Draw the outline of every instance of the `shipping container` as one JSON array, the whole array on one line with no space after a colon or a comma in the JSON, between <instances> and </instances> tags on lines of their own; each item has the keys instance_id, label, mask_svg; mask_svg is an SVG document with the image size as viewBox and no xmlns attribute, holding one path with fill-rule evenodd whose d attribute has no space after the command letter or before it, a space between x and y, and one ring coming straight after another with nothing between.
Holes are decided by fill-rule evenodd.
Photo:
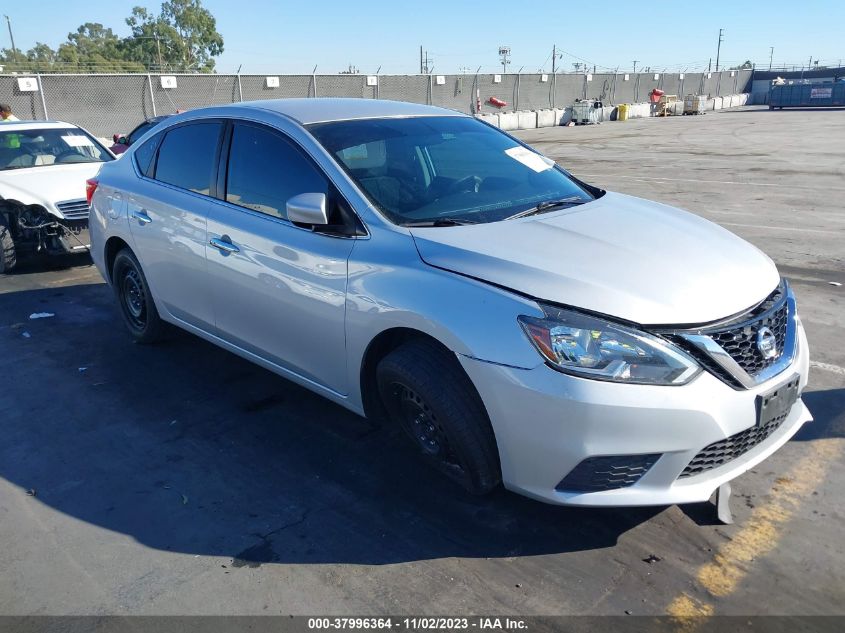
<instances>
[{"instance_id":1,"label":"shipping container","mask_svg":"<svg viewBox=\"0 0 845 633\"><path fill-rule=\"evenodd\" d=\"M773 85L770 89L768 102L769 109L789 107L830 107L845 106L845 82L840 81L836 83L795 84L791 85Z\"/></svg>"}]
</instances>

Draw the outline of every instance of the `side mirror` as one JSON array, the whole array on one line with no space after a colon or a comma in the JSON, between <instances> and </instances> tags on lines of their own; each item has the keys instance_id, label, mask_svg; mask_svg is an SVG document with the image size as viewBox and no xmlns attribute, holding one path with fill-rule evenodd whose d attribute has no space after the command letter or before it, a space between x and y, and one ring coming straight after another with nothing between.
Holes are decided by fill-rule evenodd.
<instances>
[{"instance_id":1,"label":"side mirror","mask_svg":"<svg viewBox=\"0 0 845 633\"><path fill-rule=\"evenodd\" d=\"M288 220L296 224L317 225L324 226L328 224L327 207L327 199L325 194L321 193L304 193L295 196L289 199L286 204L286 209Z\"/></svg>"}]
</instances>

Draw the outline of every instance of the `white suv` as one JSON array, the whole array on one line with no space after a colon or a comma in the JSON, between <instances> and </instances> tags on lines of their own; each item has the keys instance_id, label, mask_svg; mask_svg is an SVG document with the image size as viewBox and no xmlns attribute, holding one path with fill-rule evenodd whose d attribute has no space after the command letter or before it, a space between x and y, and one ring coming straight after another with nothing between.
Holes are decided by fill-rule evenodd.
<instances>
[{"instance_id":1,"label":"white suv","mask_svg":"<svg viewBox=\"0 0 845 633\"><path fill-rule=\"evenodd\" d=\"M706 500L716 488L768 457L812 417L799 397L808 376L808 347L792 293L768 256L724 229L690 213L590 186L510 136L472 117L428 106L363 99L290 99L207 108L171 117L129 149L125 159L104 166L95 184L91 220L92 257L112 286L129 332L141 343L160 338L164 322L172 323L294 381L355 412L401 426L428 462L472 492L483 493L499 485L550 503L597 506L666 504Z\"/></svg>"}]
</instances>

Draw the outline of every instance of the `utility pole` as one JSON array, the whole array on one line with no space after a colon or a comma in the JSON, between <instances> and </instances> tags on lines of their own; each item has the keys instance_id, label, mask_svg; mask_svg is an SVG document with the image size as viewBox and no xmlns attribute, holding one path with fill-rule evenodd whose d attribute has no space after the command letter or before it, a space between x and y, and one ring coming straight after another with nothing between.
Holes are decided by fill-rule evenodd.
<instances>
[{"instance_id":1,"label":"utility pole","mask_svg":"<svg viewBox=\"0 0 845 633\"><path fill-rule=\"evenodd\" d=\"M812 56L810 56L808 63L808 68L807 66L808 71L811 70L812 66Z\"/></svg>"},{"instance_id":2,"label":"utility pole","mask_svg":"<svg viewBox=\"0 0 845 633\"><path fill-rule=\"evenodd\" d=\"M769 71L773 70L772 69L772 65L774 46L770 47L770 56Z\"/></svg>"},{"instance_id":3,"label":"utility pole","mask_svg":"<svg viewBox=\"0 0 845 633\"><path fill-rule=\"evenodd\" d=\"M498 51L503 68L503 74L506 74L507 70L507 66L510 61L510 55L511 51L510 47L504 46L500 46Z\"/></svg>"},{"instance_id":4,"label":"utility pole","mask_svg":"<svg viewBox=\"0 0 845 633\"><path fill-rule=\"evenodd\" d=\"M154 37L156 42L158 56L159 68L159 73L161 73L163 66L161 50L160 42L160 38L157 33Z\"/></svg>"},{"instance_id":5,"label":"utility pole","mask_svg":"<svg viewBox=\"0 0 845 633\"><path fill-rule=\"evenodd\" d=\"M426 50L424 55L422 46L420 46L420 74L429 74L434 66L430 63L434 60L430 59Z\"/></svg>"},{"instance_id":6,"label":"utility pole","mask_svg":"<svg viewBox=\"0 0 845 633\"><path fill-rule=\"evenodd\" d=\"M552 73L554 76L556 69L556 45L553 45L552 60Z\"/></svg>"},{"instance_id":7,"label":"utility pole","mask_svg":"<svg viewBox=\"0 0 845 633\"><path fill-rule=\"evenodd\" d=\"M8 15L4 15L5 19L6 19L9 33L10 37L11 43L14 59L17 64L18 60L18 56L13 35L10 18Z\"/></svg>"},{"instance_id":8,"label":"utility pole","mask_svg":"<svg viewBox=\"0 0 845 633\"><path fill-rule=\"evenodd\" d=\"M633 60L633 74L636 74L636 69L637 63L641 60Z\"/></svg>"},{"instance_id":9,"label":"utility pole","mask_svg":"<svg viewBox=\"0 0 845 633\"><path fill-rule=\"evenodd\" d=\"M715 68L716 72L719 72L719 67L720 51L721 45L723 41L723 31L725 30L720 28L719 32L719 36L717 49L716 66Z\"/></svg>"}]
</instances>

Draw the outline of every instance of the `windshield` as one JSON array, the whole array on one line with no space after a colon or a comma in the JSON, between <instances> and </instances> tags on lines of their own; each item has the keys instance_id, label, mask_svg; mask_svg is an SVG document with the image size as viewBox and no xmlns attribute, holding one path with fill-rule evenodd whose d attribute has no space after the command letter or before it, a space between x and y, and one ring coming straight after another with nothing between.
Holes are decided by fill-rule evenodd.
<instances>
[{"instance_id":1,"label":"windshield","mask_svg":"<svg viewBox=\"0 0 845 633\"><path fill-rule=\"evenodd\" d=\"M595 197L575 182L550 160L517 143L508 136L473 118L441 116L408 118L354 120L309 125L310 131L392 222L404 225L430 223L439 227L460 223L483 223L503 220L548 201L565 201L575 204L591 201Z\"/></svg>"},{"instance_id":2,"label":"windshield","mask_svg":"<svg viewBox=\"0 0 845 633\"><path fill-rule=\"evenodd\" d=\"M113 158L88 134L77 128L49 128L47 129L29 129L9 131L0 131L0 170L7 170L48 166L60 164L104 162Z\"/></svg>"}]
</instances>

